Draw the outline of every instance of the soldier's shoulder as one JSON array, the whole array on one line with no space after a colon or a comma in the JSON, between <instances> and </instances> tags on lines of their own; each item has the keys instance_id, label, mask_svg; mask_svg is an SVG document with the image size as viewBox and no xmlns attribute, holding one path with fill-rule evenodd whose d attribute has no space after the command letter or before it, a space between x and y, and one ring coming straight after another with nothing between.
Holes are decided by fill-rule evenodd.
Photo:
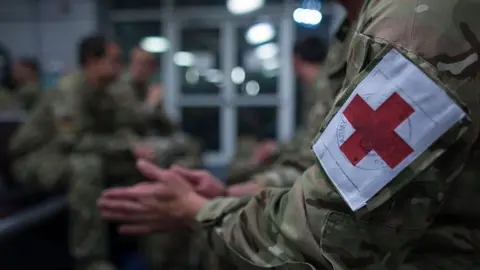
<instances>
[{"instance_id":1,"label":"soldier's shoulder","mask_svg":"<svg viewBox=\"0 0 480 270\"><path fill-rule=\"evenodd\" d=\"M72 73L71 73L61 77L58 81L56 85L53 90L54 91L58 93L64 93L62 94L70 93L76 91L79 86L81 85L83 76L82 76L81 72L74 72Z\"/></svg>"}]
</instances>

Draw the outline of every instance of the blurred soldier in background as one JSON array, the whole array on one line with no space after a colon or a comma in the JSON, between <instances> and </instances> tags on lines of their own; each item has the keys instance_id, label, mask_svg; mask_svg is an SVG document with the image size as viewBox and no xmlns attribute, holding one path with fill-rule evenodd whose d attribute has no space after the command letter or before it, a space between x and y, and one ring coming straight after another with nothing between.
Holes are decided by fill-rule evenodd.
<instances>
[{"instance_id":1,"label":"blurred soldier in background","mask_svg":"<svg viewBox=\"0 0 480 270\"><path fill-rule=\"evenodd\" d=\"M328 86L328 78L324 75L326 74L322 65L325 60L328 51L327 44L321 38L313 37L307 37L307 38L297 41L295 45L293 55L296 74L300 77L307 89L304 93L305 95L302 111L303 118L307 118L308 113L314 106L314 102L320 100L323 102L326 109L330 107L333 100L333 91L325 90ZM271 165L277 161L283 151L281 146L273 141L267 141L259 145L256 143L250 143L249 148L245 145L237 145L242 148L237 150L245 153L241 159L237 156L230 169L227 179L227 184L231 185L247 181L255 174L267 170ZM305 137L297 136L297 140L305 140ZM304 129L306 123L302 123L300 130ZM298 147L298 145L290 147L294 149ZM247 157L248 153L251 156Z\"/></svg>"},{"instance_id":2,"label":"blurred soldier in background","mask_svg":"<svg viewBox=\"0 0 480 270\"><path fill-rule=\"evenodd\" d=\"M135 150L136 137L130 129L116 129L116 105L106 89L116 79L121 70L120 49L116 44L100 36L90 36L81 41L79 48L79 61L82 69L59 80L54 88L43 96L30 117L13 138L11 146L12 152L16 159L15 168L20 181L48 190L63 189L68 186L71 221L71 252L76 262L77 269L114 269L108 262L108 236L104 221L102 221L95 210L95 200L106 186L105 179L116 172L114 166L116 160L128 160L133 164L132 148ZM139 157L148 158L147 154L141 155L139 151L133 151Z\"/></svg>"},{"instance_id":3,"label":"blurred soldier in background","mask_svg":"<svg viewBox=\"0 0 480 270\"><path fill-rule=\"evenodd\" d=\"M178 131L176 126L171 122L164 110L162 87L150 84L150 79L155 74L157 65L154 55L136 47L131 53L128 73L123 76L109 89L119 107L118 117L121 125L138 127L137 132L147 137L145 147L154 146L152 156L154 156L157 164L163 167L169 167L172 163L191 168L201 168L201 152L200 145L187 135ZM152 235L143 242L142 250L146 255L150 269L189 269L194 263L190 258L197 258L191 231L178 231L173 233Z\"/></svg>"},{"instance_id":4,"label":"blurred soldier in background","mask_svg":"<svg viewBox=\"0 0 480 270\"><path fill-rule=\"evenodd\" d=\"M15 85L15 89L14 91L19 101L27 111L31 111L35 105L38 101L42 93L41 83L40 78L40 69L37 60L28 58L23 58L16 62L13 69L13 74Z\"/></svg>"},{"instance_id":5,"label":"blurred soldier in background","mask_svg":"<svg viewBox=\"0 0 480 270\"><path fill-rule=\"evenodd\" d=\"M328 51L325 62L322 57L323 42L319 39L314 37L308 37L297 42L294 48L294 60L296 72L308 86L309 91L306 91L306 98L302 110L304 117L304 124L298 129L290 143L283 145L269 141L260 146L256 152L259 161L276 155L275 164L263 168L262 172L247 176L250 181L244 184L233 185L229 187L230 193L235 196L249 194L253 190L259 190L263 187L290 187L298 175L315 162L315 158L311 151L311 141L320 127L322 121L317 120L325 118L333 103L335 97L339 92L346 74L346 63L348 47L354 32L356 21L363 1L357 1L353 3L349 1L338 1L346 8L348 16L337 31Z\"/></svg>"}]
</instances>

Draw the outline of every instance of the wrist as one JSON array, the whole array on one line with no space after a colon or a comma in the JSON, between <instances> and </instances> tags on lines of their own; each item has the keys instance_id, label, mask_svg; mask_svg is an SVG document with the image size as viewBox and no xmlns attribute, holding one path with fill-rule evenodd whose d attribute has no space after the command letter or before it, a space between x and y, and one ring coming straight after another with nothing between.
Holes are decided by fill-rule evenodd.
<instances>
[{"instance_id":1,"label":"wrist","mask_svg":"<svg viewBox=\"0 0 480 270\"><path fill-rule=\"evenodd\" d=\"M199 212L202 207L207 204L209 200L201 196L195 192L191 192L185 196L184 199L184 204L185 208L184 219L185 217L187 223L192 225L195 224L195 220L196 216Z\"/></svg>"}]
</instances>

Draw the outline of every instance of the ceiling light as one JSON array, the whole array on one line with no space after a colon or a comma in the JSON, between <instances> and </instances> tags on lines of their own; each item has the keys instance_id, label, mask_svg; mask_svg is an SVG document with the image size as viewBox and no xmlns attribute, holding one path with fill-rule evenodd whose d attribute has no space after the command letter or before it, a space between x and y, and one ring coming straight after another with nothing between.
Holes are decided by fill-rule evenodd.
<instances>
[{"instance_id":1,"label":"ceiling light","mask_svg":"<svg viewBox=\"0 0 480 270\"><path fill-rule=\"evenodd\" d=\"M308 9L298 8L294 11L293 16L295 22L307 25L313 26L317 25L321 22L322 18L322 13L318 10Z\"/></svg>"},{"instance_id":2,"label":"ceiling light","mask_svg":"<svg viewBox=\"0 0 480 270\"><path fill-rule=\"evenodd\" d=\"M254 25L248 29L245 36L246 40L249 44L254 45L260 44L271 40L274 38L275 34L275 30L273 26L269 23L259 23L255 25Z\"/></svg>"},{"instance_id":3,"label":"ceiling light","mask_svg":"<svg viewBox=\"0 0 480 270\"><path fill-rule=\"evenodd\" d=\"M241 67L236 67L232 69L231 74L231 79L234 84L241 84L244 82L245 78L245 72L243 68Z\"/></svg>"},{"instance_id":4,"label":"ceiling light","mask_svg":"<svg viewBox=\"0 0 480 270\"><path fill-rule=\"evenodd\" d=\"M140 41L140 47L144 50L151 53L161 53L165 52L169 49L170 45L168 40L166 38L162 37L146 37Z\"/></svg>"},{"instance_id":5,"label":"ceiling light","mask_svg":"<svg viewBox=\"0 0 480 270\"><path fill-rule=\"evenodd\" d=\"M191 53L187 52L176 52L174 55L173 60L176 65L180 66L189 67L194 65L195 63L195 55Z\"/></svg>"},{"instance_id":6,"label":"ceiling light","mask_svg":"<svg viewBox=\"0 0 480 270\"><path fill-rule=\"evenodd\" d=\"M263 60L268 59L274 57L279 53L279 49L277 44L273 43L269 43L259 46L255 49L255 53L256 57Z\"/></svg>"},{"instance_id":7,"label":"ceiling light","mask_svg":"<svg viewBox=\"0 0 480 270\"><path fill-rule=\"evenodd\" d=\"M268 71L275 70L279 68L279 61L277 57L272 57L274 58L266 59L263 61L262 62L262 66L264 70Z\"/></svg>"},{"instance_id":8,"label":"ceiling light","mask_svg":"<svg viewBox=\"0 0 480 270\"><path fill-rule=\"evenodd\" d=\"M265 1L263 0L228 0L227 3L227 8L232 14L239 15L249 13L259 9L263 6Z\"/></svg>"},{"instance_id":9,"label":"ceiling light","mask_svg":"<svg viewBox=\"0 0 480 270\"><path fill-rule=\"evenodd\" d=\"M223 79L223 75L221 71L217 69L210 69L206 71L204 76L205 76L206 81L210 82L211 83L221 83Z\"/></svg>"},{"instance_id":10,"label":"ceiling light","mask_svg":"<svg viewBox=\"0 0 480 270\"><path fill-rule=\"evenodd\" d=\"M255 96L259 94L260 90L260 86L258 82L256 81L248 81L246 84L245 88L245 92L249 95L251 96Z\"/></svg>"},{"instance_id":11,"label":"ceiling light","mask_svg":"<svg viewBox=\"0 0 480 270\"><path fill-rule=\"evenodd\" d=\"M191 84L197 84L199 81L199 74L197 70L195 69L190 68L186 71L185 76L185 78L188 83Z\"/></svg>"}]
</instances>

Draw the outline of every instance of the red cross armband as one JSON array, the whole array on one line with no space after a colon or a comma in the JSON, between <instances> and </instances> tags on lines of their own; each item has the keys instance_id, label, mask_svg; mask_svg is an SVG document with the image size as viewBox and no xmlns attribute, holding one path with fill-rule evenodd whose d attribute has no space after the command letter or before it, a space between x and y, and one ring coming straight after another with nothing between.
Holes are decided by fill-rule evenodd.
<instances>
[{"instance_id":1,"label":"red cross armband","mask_svg":"<svg viewBox=\"0 0 480 270\"><path fill-rule=\"evenodd\" d=\"M314 142L312 148L322 168L334 186L352 210L356 211L363 207L386 187L395 181L409 181L429 165L424 162L432 162L445 150L434 144L440 138L453 130L458 136L469 122L468 117L457 97L416 65L413 61L394 48L385 48L367 68L358 75L337 100L329 122L324 126Z\"/></svg>"}]
</instances>

